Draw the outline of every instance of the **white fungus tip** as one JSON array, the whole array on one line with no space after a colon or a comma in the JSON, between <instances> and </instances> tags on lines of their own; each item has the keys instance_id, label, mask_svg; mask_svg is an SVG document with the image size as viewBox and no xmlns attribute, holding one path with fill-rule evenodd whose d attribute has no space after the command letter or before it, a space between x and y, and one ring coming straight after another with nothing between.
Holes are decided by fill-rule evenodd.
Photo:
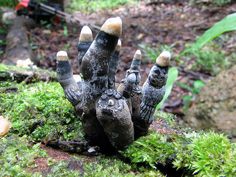
<instances>
[{"instance_id":1,"label":"white fungus tip","mask_svg":"<svg viewBox=\"0 0 236 177\"><path fill-rule=\"evenodd\" d=\"M103 31L109 34L114 35L118 37L121 35L122 31L122 21L120 17L113 17L115 18L110 18L106 20L104 24L102 25L101 30L102 31Z\"/></svg>"},{"instance_id":2,"label":"white fungus tip","mask_svg":"<svg viewBox=\"0 0 236 177\"><path fill-rule=\"evenodd\" d=\"M158 57L156 60L156 64L162 67L164 67L169 66L170 58L171 60L171 55L169 51L163 51Z\"/></svg>"},{"instance_id":3,"label":"white fungus tip","mask_svg":"<svg viewBox=\"0 0 236 177\"><path fill-rule=\"evenodd\" d=\"M134 59L137 60L141 60L142 59L142 55L140 50L137 50L134 55Z\"/></svg>"},{"instance_id":4,"label":"white fungus tip","mask_svg":"<svg viewBox=\"0 0 236 177\"><path fill-rule=\"evenodd\" d=\"M80 34L79 39L80 42L92 41L93 39L93 37L91 29L87 26L83 26L83 27Z\"/></svg>"},{"instance_id":5,"label":"white fungus tip","mask_svg":"<svg viewBox=\"0 0 236 177\"><path fill-rule=\"evenodd\" d=\"M68 56L66 51L61 51L57 52L57 60L60 61L64 61L68 60Z\"/></svg>"}]
</instances>

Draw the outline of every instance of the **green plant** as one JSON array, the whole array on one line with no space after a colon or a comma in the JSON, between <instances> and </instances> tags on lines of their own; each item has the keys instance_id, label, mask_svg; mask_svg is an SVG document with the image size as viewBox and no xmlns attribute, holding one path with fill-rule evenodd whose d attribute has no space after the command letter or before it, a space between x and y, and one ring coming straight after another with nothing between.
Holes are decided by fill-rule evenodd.
<instances>
[{"instance_id":1,"label":"green plant","mask_svg":"<svg viewBox=\"0 0 236 177\"><path fill-rule=\"evenodd\" d=\"M4 40L0 40L0 45L6 45L6 41Z\"/></svg>"},{"instance_id":2,"label":"green plant","mask_svg":"<svg viewBox=\"0 0 236 177\"><path fill-rule=\"evenodd\" d=\"M193 82L192 86L190 86L187 84L179 82L176 83L178 86L190 92L188 93L190 94L183 96L183 97L184 109L183 107L184 111L188 110L188 109L190 105L194 100L196 95L200 93L201 89L205 86L205 83L204 82L200 80L197 80Z\"/></svg>"},{"instance_id":3,"label":"green plant","mask_svg":"<svg viewBox=\"0 0 236 177\"><path fill-rule=\"evenodd\" d=\"M68 8L68 9L73 10L79 10L85 12L92 12L104 9L111 9L119 6L122 5L129 3L133 2L132 1L126 0L96 0L92 1L86 0L72 0Z\"/></svg>"},{"instance_id":4,"label":"green plant","mask_svg":"<svg viewBox=\"0 0 236 177\"><path fill-rule=\"evenodd\" d=\"M13 6L17 5L18 1L16 0L1 0L0 3L0 8L1 6L4 7L15 7Z\"/></svg>"},{"instance_id":5,"label":"green plant","mask_svg":"<svg viewBox=\"0 0 236 177\"><path fill-rule=\"evenodd\" d=\"M70 177L76 177L81 176L82 172L78 171L80 170L73 169L69 169L68 166L69 166L68 162L64 161L60 161L58 162L54 162L51 166L50 164L51 168L50 173L46 176L49 177L59 177L63 176Z\"/></svg>"},{"instance_id":6,"label":"green plant","mask_svg":"<svg viewBox=\"0 0 236 177\"><path fill-rule=\"evenodd\" d=\"M166 84L166 91L164 96L162 100L157 106L156 108L159 109L161 108L166 100L170 94L174 84L177 79L178 75L178 69L175 67L171 67L170 69L169 67L168 74L168 78Z\"/></svg>"},{"instance_id":7,"label":"green plant","mask_svg":"<svg viewBox=\"0 0 236 177\"><path fill-rule=\"evenodd\" d=\"M236 13L234 13L227 16L218 22L216 23L201 36L200 36L192 46L184 50L183 53L186 53L192 50L195 51L200 49L205 45L221 35L226 32L228 32L236 30Z\"/></svg>"},{"instance_id":8,"label":"green plant","mask_svg":"<svg viewBox=\"0 0 236 177\"><path fill-rule=\"evenodd\" d=\"M207 73L212 73L210 74L215 75L217 74L222 70L223 70L229 67L230 65L230 63L228 57L225 56L223 52L219 51L219 52L208 50L203 49L195 53L194 54L196 58L195 63L194 63L192 68L195 70L198 70L203 71Z\"/></svg>"},{"instance_id":9,"label":"green plant","mask_svg":"<svg viewBox=\"0 0 236 177\"><path fill-rule=\"evenodd\" d=\"M208 134L204 134L193 140L192 144L188 145L191 152L191 154L190 158L195 160L189 163L189 168L193 169L195 174L199 175L197 176L202 176L206 175L211 176L224 176L224 166L228 164L225 163L231 163L229 159L233 158L235 157L231 157L232 149L231 145L228 139L226 139L223 135L219 134L212 133L212 132Z\"/></svg>"},{"instance_id":10,"label":"green plant","mask_svg":"<svg viewBox=\"0 0 236 177\"><path fill-rule=\"evenodd\" d=\"M208 73L215 75L220 71L225 68L229 67L230 63L231 62L229 62L232 57L233 56L226 56L224 52L222 52L222 49L218 46L211 42L218 37L227 32L233 31L236 30L236 13L234 13L227 16L215 24L196 40L196 42L189 46L184 49L180 54L178 58L179 59L183 57L194 58L195 58L195 62L193 65L193 69L201 70ZM207 46L205 45L208 44Z\"/></svg>"},{"instance_id":11,"label":"green plant","mask_svg":"<svg viewBox=\"0 0 236 177\"><path fill-rule=\"evenodd\" d=\"M147 136L143 137L140 138L132 144L129 148L124 151L123 155L130 158L133 163L146 163L152 167L152 168L156 169L156 164L158 163L165 164L168 159L172 157L173 154L174 156L175 150L173 144L170 142L168 136L155 133L151 133Z\"/></svg>"}]
</instances>

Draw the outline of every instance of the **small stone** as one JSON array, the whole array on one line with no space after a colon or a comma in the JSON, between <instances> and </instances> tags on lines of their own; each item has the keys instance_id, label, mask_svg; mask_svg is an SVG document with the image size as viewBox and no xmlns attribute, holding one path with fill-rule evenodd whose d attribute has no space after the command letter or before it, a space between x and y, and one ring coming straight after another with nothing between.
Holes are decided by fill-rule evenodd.
<instances>
[{"instance_id":1,"label":"small stone","mask_svg":"<svg viewBox=\"0 0 236 177\"><path fill-rule=\"evenodd\" d=\"M6 119L4 117L0 116L0 137L1 137L7 134L9 131L11 127L11 123Z\"/></svg>"}]
</instances>

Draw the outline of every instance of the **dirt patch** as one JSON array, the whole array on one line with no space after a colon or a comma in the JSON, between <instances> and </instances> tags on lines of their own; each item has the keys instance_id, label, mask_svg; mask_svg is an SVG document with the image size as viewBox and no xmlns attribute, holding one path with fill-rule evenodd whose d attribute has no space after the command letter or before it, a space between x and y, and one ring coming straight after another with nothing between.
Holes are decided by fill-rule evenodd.
<instances>
[{"instance_id":1,"label":"dirt patch","mask_svg":"<svg viewBox=\"0 0 236 177\"><path fill-rule=\"evenodd\" d=\"M47 152L48 157L43 157L35 159L35 161L36 167L29 170L32 172L42 172L42 174L46 174L50 172L51 167L48 164L48 159L51 158L56 161L70 160L69 159L71 158L71 154L68 153L63 151L53 149L53 148L48 147L44 145L41 145L41 148Z\"/></svg>"}]
</instances>

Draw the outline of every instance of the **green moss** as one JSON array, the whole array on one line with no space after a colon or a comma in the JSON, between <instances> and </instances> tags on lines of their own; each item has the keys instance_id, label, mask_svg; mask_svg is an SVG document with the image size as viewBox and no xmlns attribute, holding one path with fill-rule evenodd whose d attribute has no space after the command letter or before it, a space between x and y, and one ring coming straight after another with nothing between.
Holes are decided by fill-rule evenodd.
<instances>
[{"instance_id":1,"label":"green moss","mask_svg":"<svg viewBox=\"0 0 236 177\"><path fill-rule=\"evenodd\" d=\"M129 164L123 162L119 159L115 157L112 158L104 156L91 157L81 156L72 156L69 159L60 161L52 160L51 159L50 170L49 169L46 176L49 177L65 176L74 177L82 176L87 177L136 177L162 177L163 175L158 171L142 168L143 167L138 168L134 166L134 167Z\"/></svg>"},{"instance_id":2,"label":"green moss","mask_svg":"<svg viewBox=\"0 0 236 177\"><path fill-rule=\"evenodd\" d=\"M228 139L224 135L211 132L207 133L200 132L200 133L193 132L189 133L184 133L180 135L165 135L152 132L147 137L142 137L136 141L127 149L123 153L126 157L130 158L133 163L145 163L150 165L150 167L155 168L157 163L161 164L166 165L166 163L171 161L173 166L179 169L188 169L190 174L191 173L198 176L234 176L236 172L236 159L235 152L236 154L235 144L230 143Z\"/></svg>"},{"instance_id":3,"label":"green moss","mask_svg":"<svg viewBox=\"0 0 236 177\"><path fill-rule=\"evenodd\" d=\"M52 165L51 170L50 168L50 173L46 175L48 176L46 177L60 177L64 176L69 177L76 177L81 176L82 172L78 170L70 169L67 167L69 166L68 162L64 161L59 161L61 162L58 162Z\"/></svg>"},{"instance_id":4,"label":"green moss","mask_svg":"<svg viewBox=\"0 0 236 177\"><path fill-rule=\"evenodd\" d=\"M9 88L13 87L18 89L17 93L0 93L0 113L9 118L12 123L11 133L19 134L20 136L27 135L31 137L35 141L40 141L46 138L58 138L68 140L74 140L82 137L81 122L76 116L73 106L65 99L63 90L59 84L53 82L49 83L45 83L41 82L27 85L23 84L9 83L4 82L0 84L1 90L5 87Z\"/></svg>"},{"instance_id":5,"label":"green moss","mask_svg":"<svg viewBox=\"0 0 236 177\"><path fill-rule=\"evenodd\" d=\"M235 176L236 172L235 163L235 145L230 143L228 139L223 135L210 132L211 133L204 133L198 137L194 139L193 139L192 143L188 145L188 149L190 154L189 158L190 160L186 165L188 164L188 167L192 169L197 176ZM231 168L233 164L234 168Z\"/></svg>"},{"instance_id":6,"label":"green moss","mask_svg":"<svg viewBox=\"0 0 236 177\"><path fill-rule=\"evenodd\" d=\"M142 162L149 164L152 168L156 168L155 164L160 163L165 164L168 158L170 158L174 155L175 151L173 143L169 142L167 135L163 135L155 133L151 133L147 136L143 137L140 138L131 145L128 149L123 152L125 156L130 158L133 163L144 163Z\"/></svg>"},{"instance_id":7,"label":"green moss","mask_svg":"<svg viewBox=\"0 0 236 177\"><path fill-rule=\"evenodd\" d=\"M39 144L31 145L29 144L27 139L24 135L24 137L19 137L15 135L4 138L1 138L0 141L1 146L0 147L0 167L1 165L0 172L0 176L17 177L39 176L39 173L31 174L27 170L28 168L33 167L35 166L34 159L38 157L45 157L46 153L42 150L39 148Z\"/></svg>"},{"instance_id":8,"label":"green moss","mask_svg":"<svg viewBox=\"0 0 236 177\"><path fill-rule=\"evenodd\" d=\"M177 126L176 125L175 118L176 118L174 114L169 113L161 111L156 110L155 113L154 117L157 117L157 120L161 120L166 122L168 125L168 126L173 127Z\"/></svg>"}]
</instances>

